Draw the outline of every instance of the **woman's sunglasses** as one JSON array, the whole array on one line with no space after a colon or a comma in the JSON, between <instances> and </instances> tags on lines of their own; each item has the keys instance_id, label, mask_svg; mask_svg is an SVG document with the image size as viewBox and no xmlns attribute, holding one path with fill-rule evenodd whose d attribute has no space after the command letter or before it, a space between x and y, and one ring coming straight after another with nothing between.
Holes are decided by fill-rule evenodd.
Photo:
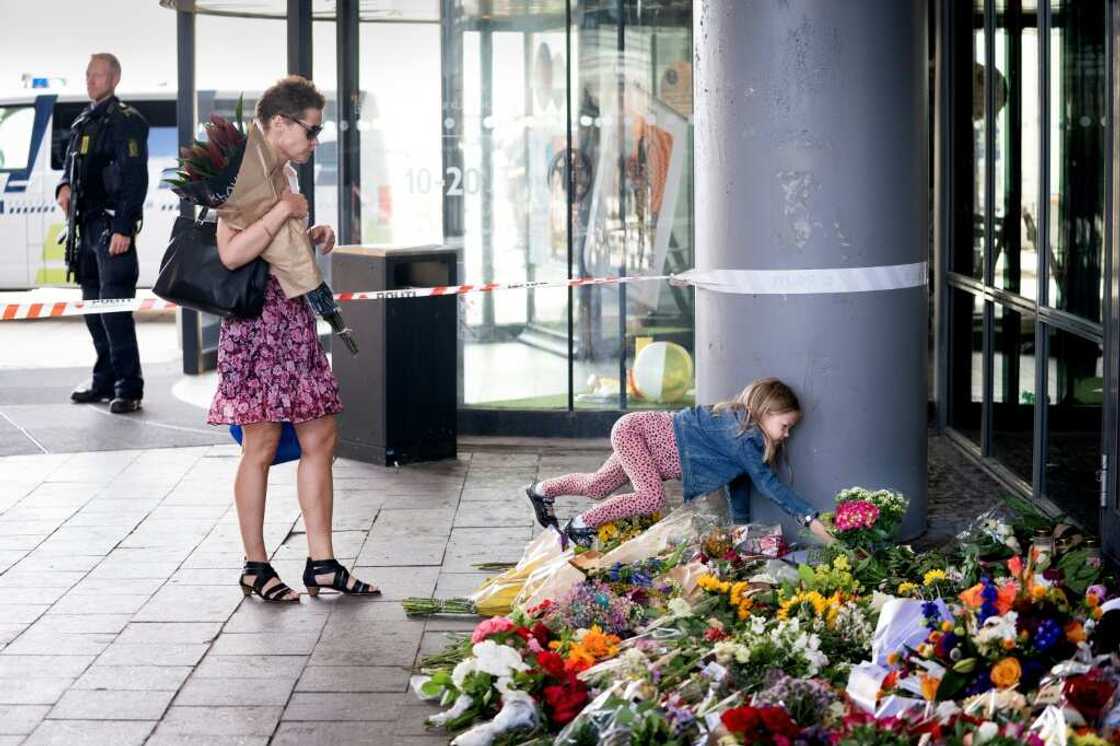
<instances>
[{"instance_id":1,"label":"woman's sunglasses","mask_svg":"<svg viewBox=\"0 0 1120 746\"><path fill-rule=\"evenodd\" d=\"M294 117L284 114L280 114L285 118L299 125L304 130L308 140L315 140L321 133L323 129L323 125L310 125Z\"/></svg>"}]
</instances>

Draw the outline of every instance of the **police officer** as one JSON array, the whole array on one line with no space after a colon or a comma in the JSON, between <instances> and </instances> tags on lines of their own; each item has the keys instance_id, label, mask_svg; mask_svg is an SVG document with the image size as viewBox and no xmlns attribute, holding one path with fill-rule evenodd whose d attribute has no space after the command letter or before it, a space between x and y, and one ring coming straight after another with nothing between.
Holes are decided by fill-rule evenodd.
<instances>
[{"instance_id":1,"label":"police officer","mask_svg":"<svg viewBox=\"0 0 1120 746\"><path fill-rule=\"evenodd\" d=\"M75 200L78 245L77 256L67 258L86 299L134 297L139 270L135 242L148 185L147 158L148 124L136 110L117 99L114 92L122 74L119 60L109 53L92 54L86 73L86 86L91 105L79 115L72 126L66 161L75 170L67 169L55 192L61 210L68 213L71 200ZM73 391L70 399L77 404L110 400L110 411L118 414L139 411L144 391L133 316L129 311L84 316L97 356L90 383Z\"/></svg>"}]
</instances>

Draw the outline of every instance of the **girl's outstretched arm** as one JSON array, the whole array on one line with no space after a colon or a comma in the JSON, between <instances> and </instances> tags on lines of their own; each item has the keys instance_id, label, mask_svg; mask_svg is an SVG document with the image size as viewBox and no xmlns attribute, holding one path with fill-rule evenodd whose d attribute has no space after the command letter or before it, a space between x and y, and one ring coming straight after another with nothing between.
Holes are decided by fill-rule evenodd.
<instances>
[{"instance_id":1,"label":"girl's outstretched arm","mask_svg":"<svg viewBox=\"0 0 1120 746\"><path fill-rule=\"evenodd\" d=\"M817 517L818 512L800 495L786 484L769 465L763 461L763 452L761 447L753 437L743 438L742 457L744 469L756 487L769 499L785 512L810 529L811 533L826 544L831 543L834 539Z\"/></svg>"}]
</instances>

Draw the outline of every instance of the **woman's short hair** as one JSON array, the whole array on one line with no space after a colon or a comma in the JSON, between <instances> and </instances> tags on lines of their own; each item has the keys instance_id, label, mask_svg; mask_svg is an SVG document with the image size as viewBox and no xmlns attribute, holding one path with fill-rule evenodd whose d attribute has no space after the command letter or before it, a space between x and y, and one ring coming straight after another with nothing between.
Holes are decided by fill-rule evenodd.
<instances>
[{"instance_id":1,"label":"woman's short hair","mask_svg":"<svg viewBox=\"0 0 1120 746\"><path fill-rule=\"evenodd\" d=\"M325 99L312 82L298 75L290 75L282 79L266 90L256 104L256 118L266 128L274 115L281 115L297 119L303 117L306 109L321 109L325 108Z\"/></svg>"}]
</instances>

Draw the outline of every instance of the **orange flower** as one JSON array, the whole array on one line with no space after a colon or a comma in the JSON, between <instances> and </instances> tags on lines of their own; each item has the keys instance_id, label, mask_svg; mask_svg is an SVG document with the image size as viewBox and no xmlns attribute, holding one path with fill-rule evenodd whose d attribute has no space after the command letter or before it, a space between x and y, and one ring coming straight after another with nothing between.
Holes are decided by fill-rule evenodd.
<instances>
[{"instance_id":1,"label":"orange flower","mask_svg":"<svg viewBox=\"0 0 1120 746\"><path fill-rule=\"evenodd\" d=\"M586 668L596 664L596 657L580 645L573 645L566 658L566 662L569 666L577 668Z\"/></svg>"},{"instance_id":2,"label":"orange flower","mask_svg":"<svg viewBox=\"0 0 1120 746\"><path fill-rule=\"evenodd\" d=\"M1037 601L1045 598L1047 592L1047 588L1040 584L1034 584L1033 582L1029 584L1029 590L1031 598Z\"/></svg>"},{"instance_id":3,"label":"orange flower","mask_svg":"<svg viewBox=\"0 0 1120 746\"><path fill-rule=\"evenodd\" d=\"M997 595L996 604L998 612L1002 615L1007 613L1012 607L1019 593L1019 584L1013 581L1009 581L1000 586L997 591Z\"/></svg>"},{"instance_id":4,"label":"orange flower","mask_svg":"<svg viewBox=\"0 0 1120 746\"><path fill-rule=\"evenodd\" d=\"M1001 660L993 666L990 673L990 677L993 684L1000 688L1010 688L1015 686L1019 682L1021 675L1021 667L1019 661L1015 658L1009 657Z\"/></svg>"},{"instance_id":5,"label":"orange flower","mask_svg":"<svg viewBox=\"0 0 1120 746\"><path fill-rule=\"evenodd\" d=\"M1017 577L1021 577L1023 569L1023 563L1021 558L1017 555L1007 561L1007 566L1012 575Z\"/></svg>"},{"instance_id":6,"label":"orange flower","mask_svg":"<svg viewBox=\"0 0 1120 746\"><path fill-rule=\"evenodd\" d=\"M1010 638L1005 638L1002 642L1004 649L1009 651L1013 649L1016 644L1014 640Z\"/></svg>"},{"instance_id":7,"label":"orange flower","mask_svg":"<svg viewBox=\"0 0 1120 746\"><path fill-rule=\"evenodd\" d=\"M928 701L934 701L941 681L942 680L925 673L919 675L923 697Z\"/></svg>"},{"instance_id":8,"label":"orange flower","mask_svg":"<svg viewBox=\"0 0 1120 746\"><path fill-rule=\"evenodd\" d=\"M1077 621L1072 621L1065 626L1064 629L1067 640L1075 644L1086 641L1087 637L1083 625Z\"/></svg>"},{"instance_id":9,"label":"orange flower","mask_svg":"<svg viewBox=\"0 0 1120 746\"><path fill-rule=\"evenodd\" d=\"M983 601L981 594L984 587L979 583L960 593L959 596L962 602L971 607L978 608L982 605Z\"/></svg>"}]
</instances>

